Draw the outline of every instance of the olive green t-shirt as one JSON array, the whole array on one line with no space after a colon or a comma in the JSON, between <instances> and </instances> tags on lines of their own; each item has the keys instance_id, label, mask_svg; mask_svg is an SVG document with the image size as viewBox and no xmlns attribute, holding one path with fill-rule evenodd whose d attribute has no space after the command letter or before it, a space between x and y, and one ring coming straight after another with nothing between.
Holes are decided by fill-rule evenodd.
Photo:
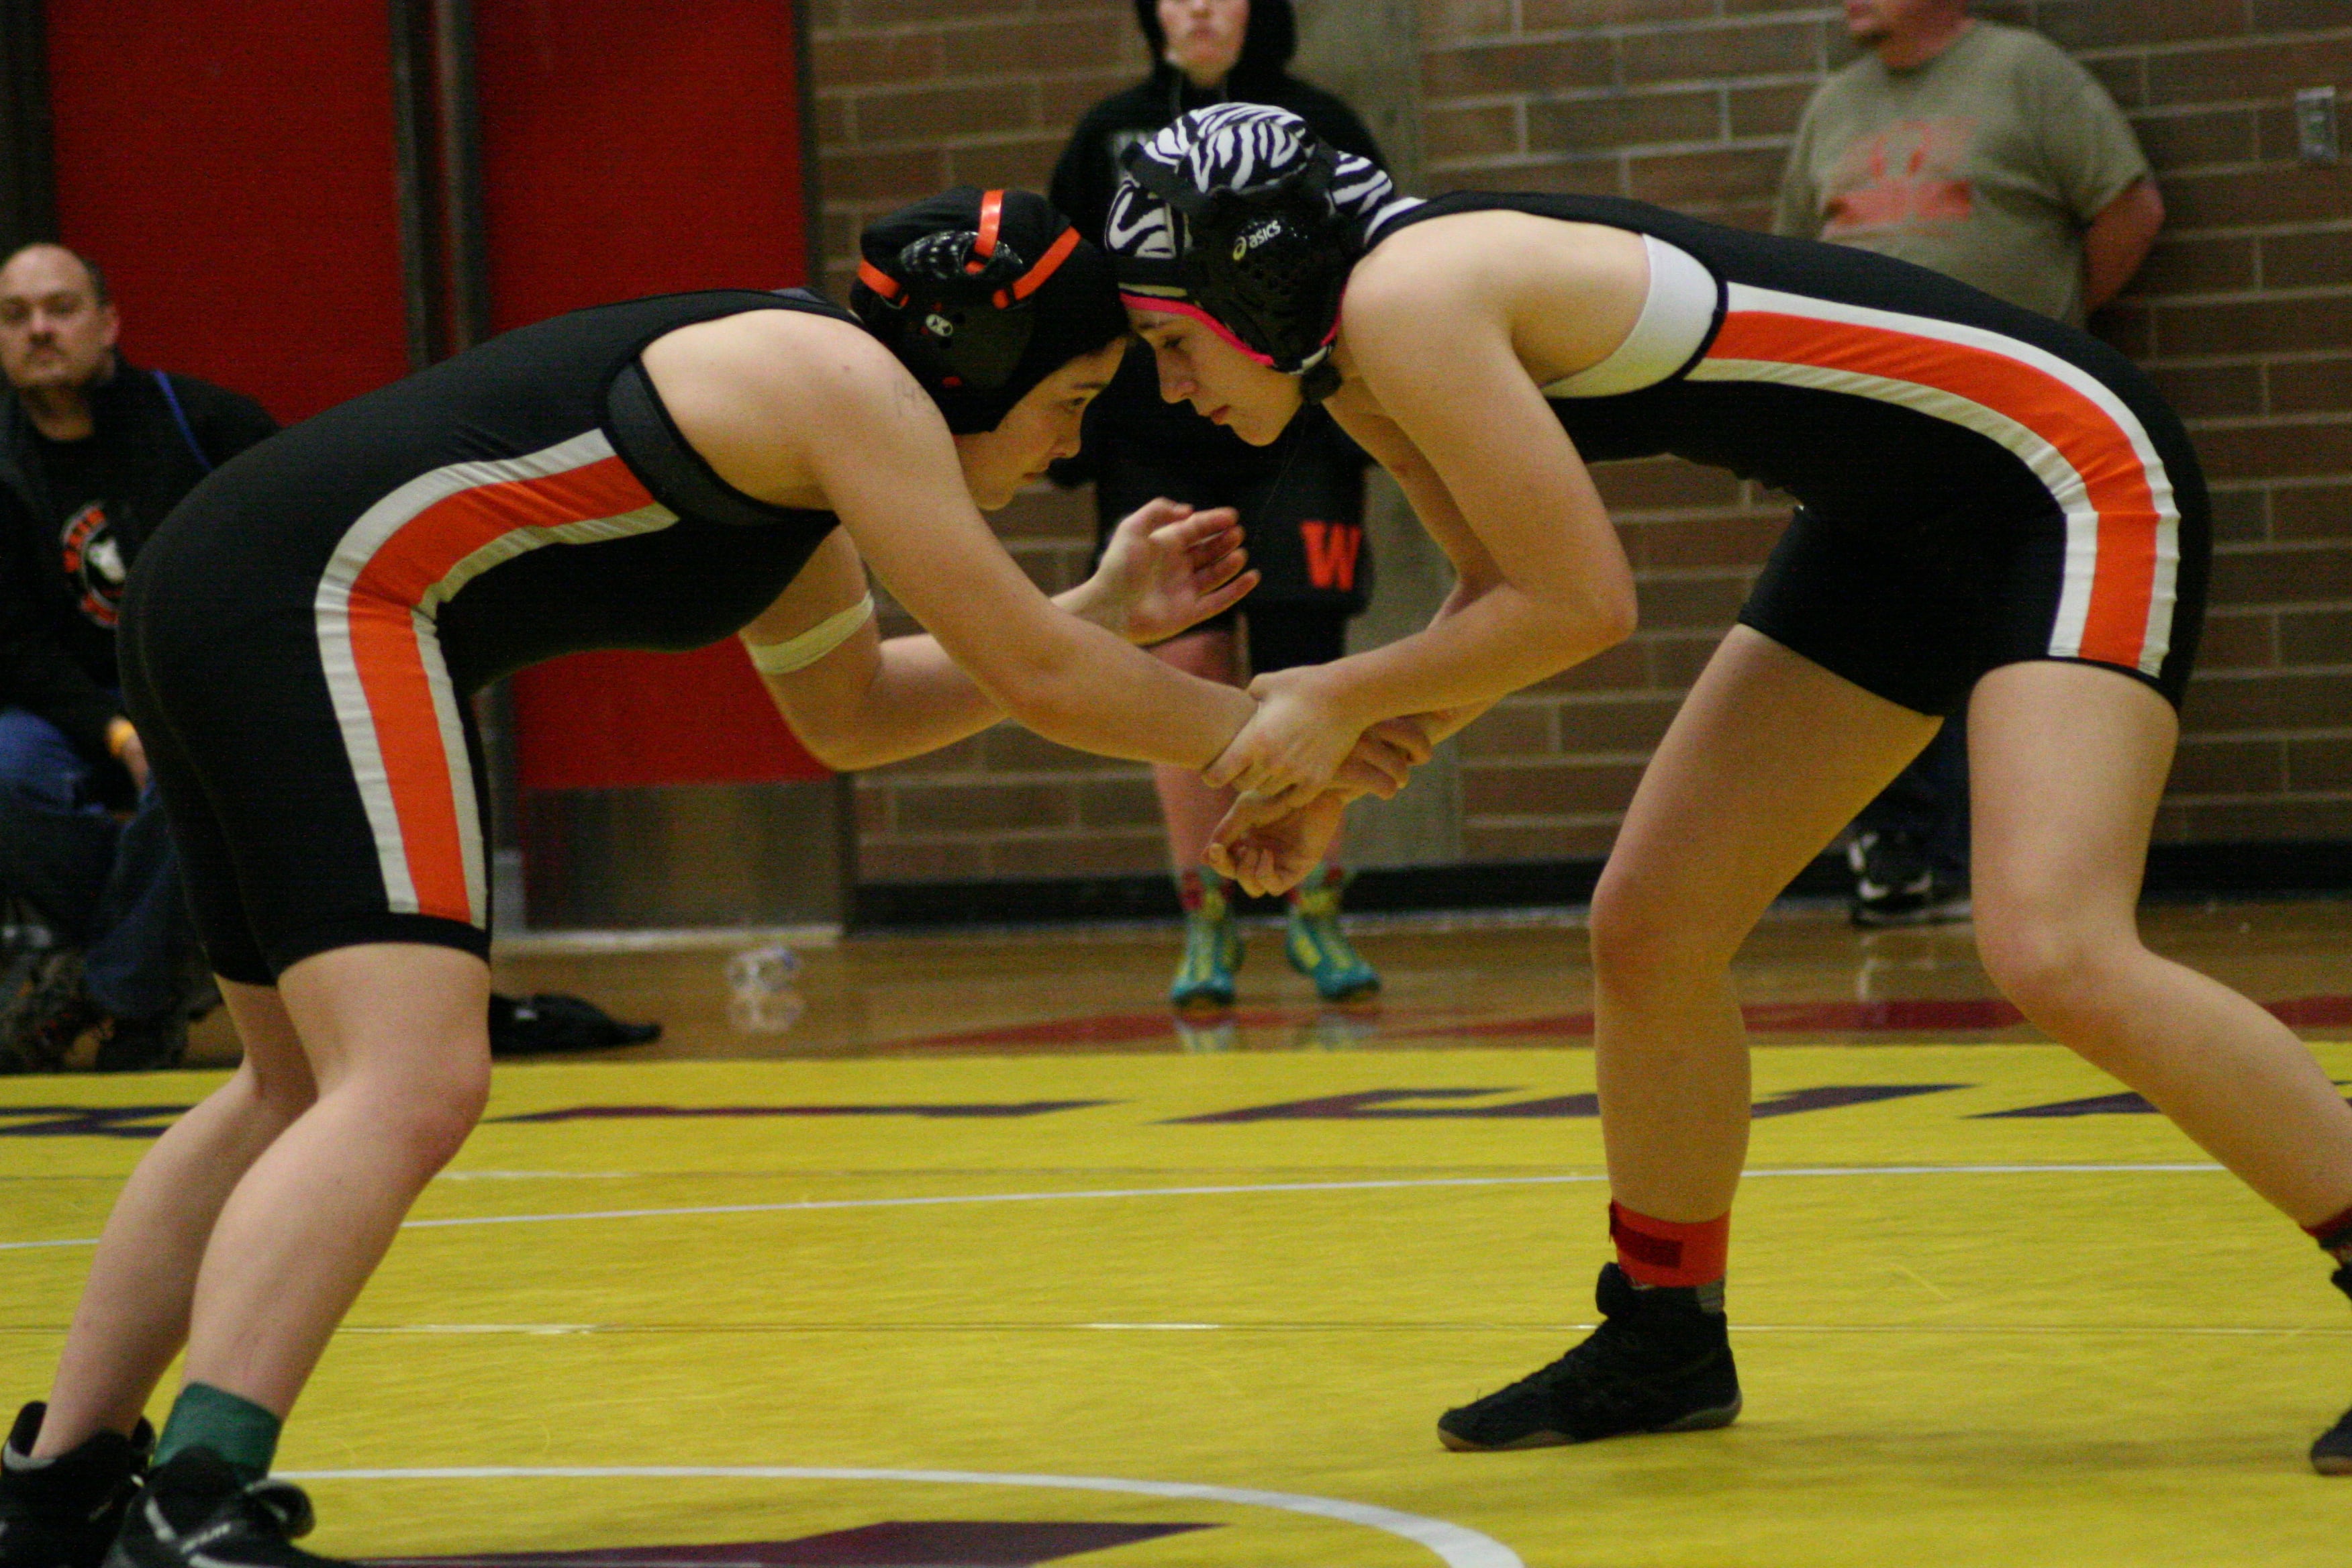
<instances>
[{"instance_id":1,"label":"olive green t-shirt","mask_svg":"<svg viewBox=\"0 0 2352 1568\"><path fill-rule=\"evenodd\" d=\"M2035 32L1979 21L1934 59L1909 70L1891 70L1868 53L1825 81L1806 108L1783 181L1775 222L1776 232L1859 247L1923 265L2031 310L2079 326L2084 318L2083 231L2095 217L2149 169L2135 136L2111 99L2088 71Z\"/></svg>"}]
</instances>

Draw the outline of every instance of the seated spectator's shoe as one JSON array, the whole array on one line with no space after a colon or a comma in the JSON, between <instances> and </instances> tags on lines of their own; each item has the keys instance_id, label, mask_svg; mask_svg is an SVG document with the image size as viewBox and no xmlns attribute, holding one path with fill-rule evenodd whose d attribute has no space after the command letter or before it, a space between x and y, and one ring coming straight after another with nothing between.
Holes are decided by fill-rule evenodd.
<instances>
[{"instance_id":1,"label":"seated spectator's shoe","mask_svg":"<svg viewBox=\"0 0 2352 1568\"><path fill-rule=\"evenodd\" d=\"M1561 1358L1501 1391L1444 1414L1438 1425L1443 1446L1457 1451L1503 1450L1579 1443L1622 1435L1698 1430L1727 1426L1738 1415L1742 1403L1721 1305L1720 1287L1637 1289L1613 1261L1601 1272L1596 1296L1604 1321L1591 1336Z\"/></svg>"},{"instance_id":2,"label":"seated spectator's shoe","mask_svg":"<svg viewBox=\"0 0 2352 1568\"><path fill-rule=\"evenodd\" d=\"M67 1453L37 1462L29 1458L47 1410L37 1402L24 1406L0 1455L0 1568L99 1568L136 1493L154 1442L154 1430L142 1418L131 1436L102 1431Z\"/></svg>"},{"instance_id":3,"label":"seated spectator's shoe","mask_svg":"<svg viewBox=\"0 0 2352 1568\"><path fill-rule=\"evenodd\" d=\"M248 1483L210 1448L194 1447L155 1468L104 1562L104 1568L345 1568L341 1563L299 1550L291 1542L310 1531L314 1519L307 1495L289 1483L268 1479Z\"/></svg>"},{"instance_id":4,"label":"seated spectator's shoe","mask_svg":"<svg viewBox=\"0 0 2352 1568\"><path fill-rule=\"evenodd\" d=\"M1230 885L1212 871L1196 869L1185 871L1178 880L1184 909L1184 951L1170 989L1171 1005L1180 1009L1230 1007L1236 993L1236 973L1244 962L1244 948L1231 908Z\"/></svg>"},{"instance_id":5,"label":"seated spectator's shoe","mask_svg":"<svg viewBox=\"0 0 2352 1568\"><path fill-rule=\"evenodd\" d=\"M1340 896L1349 876L1339 868L1319 866L1289 897L1286 951L1292 967L1313 980L1318 995L1327 1002L1360 1001L1379 992L1381 977L1354 949L1339 925Z\"/></svg>"},{"instance_id":6,"label":"seated spectator's shoe","mask_svg":"<svg viewBox=\"0 0 2352 1568\"><path fill-rule=\"evenodd\" d=\"M5 1032L43 969L47 955L38 950L10 950L0 963L0 1076L17 1074L28 1070L28 1067L7 1044Z\"/></svg>"},{"instance_id":7,"label":"seated spectator's shoe","mask_svg":"<svg viewBox=\"0 0 2352 1568\"><path fill-rule=\"evenodd\" d=\"M1936 866L1907 833L1869 831L1857 834L1847 847L1847 861L1855 883L1848 911L1856 927L1875 928L1950 922L1970 918L1972 906L1967 881Z\"/></svg>"},{"instance_id":8,"label":"seated spectator's shoe","mask_svg":"<svg viewBox=\"0 0 2352 1568\"><path fill-rule=\"evenodd\" d=\"M45 955L32 982L0 1016L0 1056L12 1063L5 1070L19 1072L54 1072L61 1069L79 1036L99 1024L104 1016L82 986L83 963L79 952L64 951Z\"/></svg>"},{"instance_id":9,"label":"seated spectator's shoe","mask_svg":"<svg viewBox=\"0 0 2352 1568\"><path fill-rule=\"evenodd\" d=\"M184 1012L175 1007L152 1019L131 1020L109 1016L100 1040L94 1064L100 1072L129 1072L163 1070L180 1066L188 1046L189 1019Z\"/></svg>"}]
</instances>

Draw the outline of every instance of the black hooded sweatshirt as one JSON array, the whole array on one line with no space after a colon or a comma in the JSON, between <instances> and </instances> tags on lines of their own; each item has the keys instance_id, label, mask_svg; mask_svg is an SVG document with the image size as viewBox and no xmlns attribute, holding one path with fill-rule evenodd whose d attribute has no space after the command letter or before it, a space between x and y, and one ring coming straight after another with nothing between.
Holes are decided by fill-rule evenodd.
<instances>
[{"instance_id":1,"label":"black hooded sweatshirt","mask_svg":"<svg viewBox=\"0 0 2352 1568\"><path fill-rule=\"evenodd\" d=\"M1386 166L1370 132L1340 98L1287 74L1297 37L1291 0L1252 0L1244 44L1236 64L1221 88L1203 91L1164 58L1166 41L1154 0L1135 0L1136 16L1156 62L1149 79L1096 104L1080 121L1055 166L1049 191L1052 202L1098 243L1118 184L1118 155L1192 110L1227 100L1271 104L1296 112L1328 144ZM1150 455L1153 465L1213 469L1239 489L1272 475L1294 440L1307 444L1297 459L1361 463L1362 458L1319 408L1304 411L1282 441L1267 448L1255 448L1183 406L1161 403L1149 353L1130 352L1118 377L1089 411L1082 455L1053 470L1060 483L1082 484L1118 461L1123 448Z\"/></svg>"},{"instance_id":2,"label":"black hooded sweatshirt","mask_svg":"<svg viewBox=\"0 0 2352 1568\"><path fill-rule=\"evenodd\" d=\"M160 374L117 357L111 375L88 391L94 434L85 440L56 444L41 438L17 399L0 384L0 707L20 706L56 725L92 761L105 758L109 722L122 711L116 687L114 616L128 568L163 518L214 468L275 432L272 417L254 400L192 377L171 374L168 397Z\"/></svg>"}]
</instances>

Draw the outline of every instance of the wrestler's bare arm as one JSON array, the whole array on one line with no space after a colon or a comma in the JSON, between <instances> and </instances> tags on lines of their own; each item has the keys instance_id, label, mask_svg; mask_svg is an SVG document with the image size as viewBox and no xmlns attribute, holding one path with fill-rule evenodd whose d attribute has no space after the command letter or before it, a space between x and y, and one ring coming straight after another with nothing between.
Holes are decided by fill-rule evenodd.
<instances>
[{"instance_id":1,"label":"wrestler's bare arm","mask_svg":"<svg viewBox=\"0 0 2352 1568\"><path fill-rule=\"evenodd\" d=\"M1353 382L1330 402L1335 417L1397 479L1424 525L1455 565L1459 583L1444 613L1424 632L1328 668L1349 687L1339 700L1372 718L1484 705L1601 651L1632 632L1634 610L1631 569L1586 469L1514 350L1507 302L1473 285L1432 287L1428 274L1373 271L1350 291L1344 329Z\"/></svg>"},{"instance_id":2,"label":"wrestler's bare arm","mask_svg":"<svg viewBox=\"0 0 2352 1568\"><path fill-rule=\"evenodd\" d=\"M993 704L1048 738L1103 754L1200 768L1219 752L1250 711L1245 696L1194 679L1051 605L1005 553L970 499L951 439L930 401L882 347L854 326L761 310L671 333L646 350L646 364L680 430L730 485L773 502L835 510L856 550Z\"/></svg>"}]
</instances>

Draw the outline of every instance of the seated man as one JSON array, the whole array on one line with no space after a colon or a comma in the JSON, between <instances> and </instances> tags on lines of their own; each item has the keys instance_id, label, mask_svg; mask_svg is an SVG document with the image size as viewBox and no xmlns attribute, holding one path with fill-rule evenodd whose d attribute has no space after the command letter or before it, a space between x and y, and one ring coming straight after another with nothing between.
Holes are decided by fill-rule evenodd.
<instances>
[{"instance_id":1,"label":"seated man","mask_svg":"<svg viewBox=\"0 0 2352 1568\"><path fill-rule=\"evenodd\" d=\"M253 400L190 377L132 367L115 350L120 321L100 268L69 249L47 243L26 246L0 264L0 364L12 394L0 401L0 893L29 905L61 944L13 971L16 993L0 1004L0 1071L57 1068L80 1035L97 1030L100 1068L129 1069L172 1065L184 1051L191 979L200 973L167 827L147 777L144 752L118 697L114 632L128 568L149 534L212 468L275 432L275 421Z\"/></svg>"}]
</instances>

